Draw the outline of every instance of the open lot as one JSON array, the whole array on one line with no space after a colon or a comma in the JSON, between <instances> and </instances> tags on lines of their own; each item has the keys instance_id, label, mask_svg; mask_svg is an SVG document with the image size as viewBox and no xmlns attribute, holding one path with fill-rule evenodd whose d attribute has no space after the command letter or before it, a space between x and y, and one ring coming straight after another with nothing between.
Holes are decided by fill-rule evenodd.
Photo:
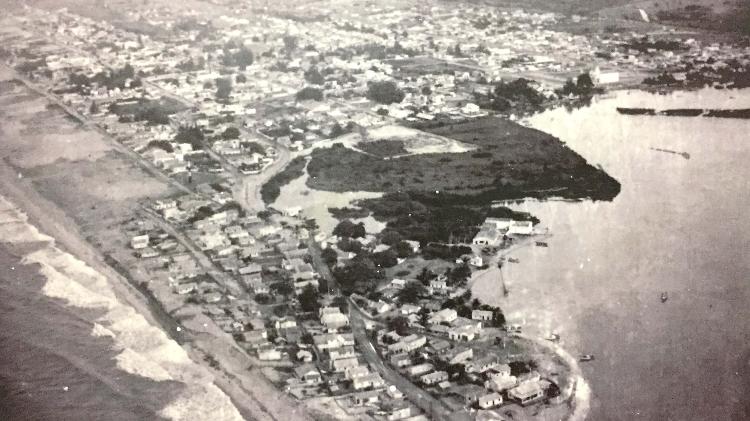
<instances>
[{"instance_id":1,"label":"open lot","mask_svg":"<svg viewBox=\"0 0 750 421\"><path fill-rule=\"evenodd\" d=\"M0 85L0 118L4 121L0 131L0 154L8 165L14 168L19 176L32 183L36 191L59 207L72 218L90 229L100 240L105 239L113 221L131 217L140 200L165 196L172 193L170 187L146 173L132 161L117 151L109 140L98 132L82 127L56 107L50 106L46 99L32 92L23 85L6 78Z\"/></svg>"}]
</instances>

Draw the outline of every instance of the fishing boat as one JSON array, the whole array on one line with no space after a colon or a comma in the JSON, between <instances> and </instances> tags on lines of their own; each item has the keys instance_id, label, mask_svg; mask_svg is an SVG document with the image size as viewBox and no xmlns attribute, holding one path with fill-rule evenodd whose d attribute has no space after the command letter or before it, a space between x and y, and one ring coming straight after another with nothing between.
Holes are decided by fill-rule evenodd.
<instances>
[{"instance_id":1,"label":"fishing boat","mask_svg":"<svg viewBox=\"0 0 750 421\"><path fill-rule=\"evenodd\" d=\"M660 298L661 302L664 303L668 300L668 296L667 292L662 292Z\"/></svg>"},{"instance_id":2,"label":"fishing boat","mask_svg":"<svg viewBox=\"0 0 750 421\"><path fill-rule=\"evenodd\" d=\"M548 243L546 242L538 241L534 244L539 247L548 247Z\"/></svg>"},{"instance_id":3,"label":"fishing boat","mask_svg":"<svg viewBox=\"0 0 750 421\"><path fill-rule=\"evenodd\" d=\"M585 355L581 355L579 359L580 362L587 362L592 361L595 359L594 355L590 354L583 354Z\"/></svg>"}]
</instances>

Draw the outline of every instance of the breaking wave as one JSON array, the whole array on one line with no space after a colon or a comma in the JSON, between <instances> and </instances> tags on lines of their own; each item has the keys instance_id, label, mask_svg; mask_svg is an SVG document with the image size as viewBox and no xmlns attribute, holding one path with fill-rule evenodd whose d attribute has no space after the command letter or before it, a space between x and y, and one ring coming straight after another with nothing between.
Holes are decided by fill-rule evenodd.
<instances>
[{"instance_id":1,"label":"breaking wave","mask_svg":"<svg viewBox=\"0 0 750 421\"><path fill-rule=\"evenodd\" d=\"M0 197L0 241L20 250L29 249L25 244L39 243L21 256L23 265L37 265L45 280L42 290L43 295L61 300L69 306L95 311L98 316L91 323L90 335L96 337L110 337L113 341L114 359L119 370L154 381L174 381L183 384L183 391L178 397L164 406L159 415L174 420L189 420L204 419L233 421L243 419L229 398L214 384L212 375L209 371L192 361L184 349L130 306L119 301L108 279L82 261L57 247L54 239L40 232L28 222L26 215L4 197Z\"/></svg>"}]
</instances>

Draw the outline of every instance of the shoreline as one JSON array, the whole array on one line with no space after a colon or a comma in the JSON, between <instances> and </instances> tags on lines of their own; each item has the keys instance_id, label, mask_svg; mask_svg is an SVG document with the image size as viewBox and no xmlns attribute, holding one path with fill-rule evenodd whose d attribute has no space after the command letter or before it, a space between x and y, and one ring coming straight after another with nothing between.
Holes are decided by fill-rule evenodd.
<instances>
[{"instance_id":1,"label":"shoreline","mask_svg":"<svg viewBox=\"0 0 750 421\"><path fill-rule=\"evenodd\" d=\"M21 210L26 215L29 223L55 240L55 246L79 259L106 277L117 299L126 305L130 306L151 324L164 332L170 340L175 340L188 354L192 362L211 374L213 384L225 394L243 417L248 420L260 419L255 414L258 410L249 408L245 402L256 400L226 378L224 372L218 373L205 365L199 354L206 352L193 345L194 339L185 334L176 335L176 328L179 324L172 316L168 314L156 297L152 294L145 294L135 280L126 268L122 267L110 255L103 255L89 243L78 229L78 224L56 205L40 195L26 180L17 177L13 166L4 161L0 165L0 193ZM277 419L266 412L266 418ZM120 266L125 273L120 272L116 266ZM118 264L113 267L108 261Z\"/></svg>"},{"instance_id":2,"label":"shoreline","mask_svg":"<svg viewBox=\"0 0 750 421\"><path fill-rule=\"evenodd\" d=\"M556 355L567 365L571 372L570 380L561 391L561 400L571 406L572 410L566 417L566 421L585 421L591 405L591 390L583 375L580 365L574 356L558 344L536 336L526 334L516 333L512 335L528 340L539 346L547 349ZM491 259L488 268L481 271L474 272L467 286L472 293L474 285L483 277L490 275L493 270L497 270L503 286L504 285L502 269L497 267L497 263L501 258L505 258L522 248L533 246L535 241L553 236L550 233L545 233L531 236L522 240L503 250L498 251Z\"/></svg>"}]
</instances>

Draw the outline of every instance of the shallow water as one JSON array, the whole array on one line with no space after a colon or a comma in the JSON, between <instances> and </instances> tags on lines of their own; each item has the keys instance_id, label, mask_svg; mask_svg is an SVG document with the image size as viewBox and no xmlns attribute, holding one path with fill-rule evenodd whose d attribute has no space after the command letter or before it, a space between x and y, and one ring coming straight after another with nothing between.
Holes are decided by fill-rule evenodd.
<instances>
[{"instance_id":1,"label":"shallow water","mask_svg":"<svg viewBox=\"0 0 750 421\"><path fill-rule=\"evenodd\" d=\"M504 307L511 321L525 322L529 331L542 333L557 331L562 335L565 347L572 351L596 354L596 361L583 366L595 397L589 420L750 420L748 400L750 371L750 226L747 215L750 204L750 143L750 120L619 115L615 107L675 108L680 107L746 108L750 103L750 91L705 91L660 95L638 92L620 92L577 111L553 110L530 118L527 124L558 137L593 164L599 164L622 184L622 193L611 202L527 201L515 207L535 214L552 233L548 248L529 246L513 253L521 262L504 266L503 273L511 294L505 299L492 276L474 284L474 293ZM690 159L653 148L689 153ZM660 293L667 291L669 300L661 304Z\"/></svg>"},{"instance_id":2,"label":"shallow water","mask_svg":"<svg viewBox=\"0 0 750 421\"><path fill-rule=\"evenodd\" d=\"M316 190L309 188L306 183L309 176L305 170L304 174L281 188L279 196L272 206L280 210L298 206L302 207L303 213L306 217L315 219L321 231L331 234L338 221L329 213L328 208L351 207L353 202L362 199L382 197L382 193L366 192L346 192L342 193ZM363 222L367 233L379 233L386 225L369 216L364 218L354 219L356 223Z\"/></svg>"}]
</instances>

